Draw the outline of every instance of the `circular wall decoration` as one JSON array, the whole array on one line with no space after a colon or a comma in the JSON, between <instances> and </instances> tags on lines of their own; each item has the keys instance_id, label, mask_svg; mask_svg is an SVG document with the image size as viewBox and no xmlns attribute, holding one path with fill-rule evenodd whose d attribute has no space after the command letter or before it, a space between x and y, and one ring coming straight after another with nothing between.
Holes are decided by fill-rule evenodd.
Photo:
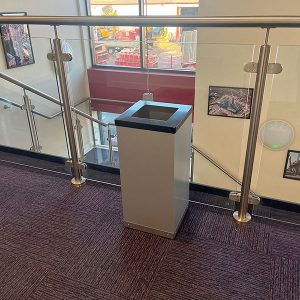
<instances>
[{"instance_id":1,"label":"circular wall decoration","mask_svg":"<svg viewBox=\"0 0 300 300\"><path fill-rule=\"evenodd\" d=\"M259 138L263 145L270 150L281 150L291 144L294 138L294 130L292 126L287 122L282 120L271 120L266 122L261 126L259 134Z\"/></svg>"}]
</instances>

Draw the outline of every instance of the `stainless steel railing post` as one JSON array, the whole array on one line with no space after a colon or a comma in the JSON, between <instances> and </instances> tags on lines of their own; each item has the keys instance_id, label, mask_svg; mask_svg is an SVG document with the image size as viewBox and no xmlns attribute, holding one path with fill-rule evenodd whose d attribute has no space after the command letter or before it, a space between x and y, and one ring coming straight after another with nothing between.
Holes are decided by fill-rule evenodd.
<instances>
[{"instance_id":1,"label":"stainless steel railing post","mask_svg":"<svg viewBox=\"0 0 300 300\"><path fill-rule=\"evenodd\" d=\"M82 171L83 165L79 160L74 130L72 118L72 109L70 104L69 93L64 65L63 54L61 45L61 41L58 37L56 27L54 27L55 33L55 39L53 40L54 44L54 49L55 61L56 61L59 80L63 105L64 111L63 109L64 114L67 132L70 150L71 158L71 162L74 178L70 181L75 185L80 186L85 182L85 178L82 175Z\"/></svg>"},{"instance_id":2,"label":"stainless steel railing post","mask_svg":"<svg viewBox=\"0 0 300 300\"><path fill-rule=\"evenodd\" d=\"M259 125L265 85L269 60L271 46L268 43L269 33L269 29L267 29L266 37L264 45L260 46L260 51L254 93L250 123L247 146L244 168L242 183L240 203L238 211L234 212L233 216L236 221L243 223L247 222L251 220L251 216L248 212L248 201L251 183L254 162L256 147Z\"/></svg>"},{"instance_id":3,"label":"stainless steel railing post","mask_svg":"<svg viewBox=\"0 0 300 300\"><path fill-rule=\"evenodd\" d=\"M27 94L26 93L25 89L23 89L23 96L24 104L22 107L22 109L26 111L27 119L29 127L32 143L32 145L30 149L31 150L35 152L40 152L41 148L41 147L39 143L38 135L35 122L34 116L32 111L34 108L34 106L32 106L31 101Z\"/></svg>"},{"instance_id":4,"label":"stainless steel railing post","mask_svg":"<svg viewBox=\"0 0 300 300\"><path fill-rule=\"evenodd\" d=\"M111 165L114 165L114 158L113 149L112 136L113 138L111 131L110 125L108 125L108 137L109 149L109 153L110 161Z\"/></svg>"},{"instance_id":5,"label":"stainless steel railing post","mask_svg":"<svg viewBox=\"0 0 300 300\"><path fill-rule=\"evenodd\" d=\"M91 119L90 122L92 131L93 143L94 149L96 146L96 141L95 134L94 123ZM91 99L88 100L89 110L89 114L92 118L92 110L91 103Z\"/></svg>"},{"instance_id":6,"label":"stainless steel railing post","mask_svg":"<svg viewBox=\"0 0 300 300\"><path fill-rule=\"evenodd\" d=\"M84 147L82 131L83 126L81 124L80 120L76 113L76 123L75 130L76 128L77 139L79 151L79 158L82 162L84 159Z\"/></svg>"},{"instance_id":7,"label":"stainless steel railing post","mask_svg":"<svg viewBox=\"0 0 300 300\"><path fill-rule=\"evenodd\" d=\"M192 182L193 184L194 178L194 162L195 154L193 146L191 148L191 156L190 171L190 182Z\"/></svg>"}]
</instances>

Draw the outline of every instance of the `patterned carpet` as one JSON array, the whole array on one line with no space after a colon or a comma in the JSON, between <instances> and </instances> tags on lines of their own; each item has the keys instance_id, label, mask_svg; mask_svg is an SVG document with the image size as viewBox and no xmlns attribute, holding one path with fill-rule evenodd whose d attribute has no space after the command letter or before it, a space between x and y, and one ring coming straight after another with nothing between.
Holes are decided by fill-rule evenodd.
<instances>
[{"instance_id":1,"label":"patterned carpet","mask_svg":"<svg viewBox=\"0 0 300 300\"><path fill-rule=\"evenodd\" d=\"M153 300L274 299L300 300L300 227L280 223L256 217L251 224L239 227L232 221L232 211L191 203L188 211L176 240L172 241L149 234L124 228L122 224L121 195L120 188L88 182L83 188L77 188L70 185L69 178L23 167L0 163L0 299L66 300L71 299L123 300L128 299L143 300Z\"/></svg>"}]
</instances>

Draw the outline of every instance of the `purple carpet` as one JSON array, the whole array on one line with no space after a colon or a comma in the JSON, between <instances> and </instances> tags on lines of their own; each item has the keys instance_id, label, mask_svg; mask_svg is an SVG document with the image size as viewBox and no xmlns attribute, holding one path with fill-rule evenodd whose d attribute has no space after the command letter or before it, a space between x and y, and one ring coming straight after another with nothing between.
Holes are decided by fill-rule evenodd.
<instances>
[{"instance_id":1,"label":"purple carpet","mask_svg":"<svg viewBox=\"0 0 300 300\"><path fill-rule=\"evenodd\" d=\"M71 186L68 177L1 163L0 168L0 299L64 300L68 299L121 300L128 299L143 300L152 300L275 299L300 300L300 227L276 222L261 218L255 218L252 223L239 228L233 221L231 211L195 204L191 204L176 240L169 240L145 233L123 228L122 222L121 195L120 188L88 182L82 189Z\"/></svg>"}]
</instances>

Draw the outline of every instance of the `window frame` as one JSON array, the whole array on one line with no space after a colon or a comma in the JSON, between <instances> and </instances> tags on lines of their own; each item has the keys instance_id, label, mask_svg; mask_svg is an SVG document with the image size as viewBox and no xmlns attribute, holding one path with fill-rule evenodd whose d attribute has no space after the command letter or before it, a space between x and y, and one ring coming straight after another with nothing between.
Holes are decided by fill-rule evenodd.
<instances>
[{"instance_id":1,"label":"window frame","mask_svg":"<svg viewBox=\"0 0 300 300\"><path fill-rule=\"evenodd\" d=\"M95 64L95 52L92 38L93 34L92 30L94 26L88 26L88 31L90 50L92 64L92 68L101 69L108 69L130 71L152 72L155 73L166 73L189 74L195 74L196 70L174 69L149 68L144 66L144 47L143 30L147 27L138 26L139 30L139 42L140 58L141 66L139 67L122 66L108 65L103 65ZM144 16L144 10L145 4L144 0L135 0L138 2L139 10L139 16ZM85 0L87 16L91 16L91 5L90 0Z\"/></svg>"}]
</instances>

